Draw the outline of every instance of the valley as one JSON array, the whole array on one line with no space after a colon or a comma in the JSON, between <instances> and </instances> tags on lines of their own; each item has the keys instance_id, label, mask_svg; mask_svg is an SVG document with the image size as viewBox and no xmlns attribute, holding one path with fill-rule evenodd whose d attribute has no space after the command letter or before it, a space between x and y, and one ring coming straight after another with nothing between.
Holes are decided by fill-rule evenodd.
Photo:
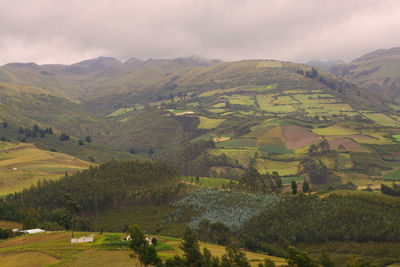
<instances>
[{"instance_id":1,"label":"valley","mask_svg":"<svg viewBox=\"0 0 400 267\"><path fill-rule=\"evenodd\" d=\"M77 266L98 257L106 262L116 257L124 259L121 263L130 261L127 243L123 243L122 236L133 224L139 225L147 235L160 236L165 248L156 249L163 260L182 253L177 249L186 226L190 226L214 255L223 256L223 247L234 241L244 250L252 266L256 266L269 254L277 266L285 264L290 246L298 247L317 262L324 249L340 267L357 256L376 264L383 265L400 262L398 251L398 203L400 172L400 106L394 101L365 88L356 80L344 79L324 70L300 64L273 60L246 60L231 62L186 58L155 60L129 60L123 63L113 58L101 57L68 65L7 64L0 69L0 218L8 229L13 221L27 228L41 227L55 232L32 236L31 250L23 251L47 264ZM65 230L70 230L73 216L78 234L95 233L96 243L70 248ZM12 245L20 237L0 242L0 251L11 265L16 260L13 250L26 248ZM73 214L66 206L66 194L78 204L80 210ZM369 243L381 249L394 248L379 255L371 253ZM58 236L55 241L38 241L47 236ZM48 246L60 247L51 251ZM119 244L111 248L108 243Z\"/></svg>"}]
</instances>

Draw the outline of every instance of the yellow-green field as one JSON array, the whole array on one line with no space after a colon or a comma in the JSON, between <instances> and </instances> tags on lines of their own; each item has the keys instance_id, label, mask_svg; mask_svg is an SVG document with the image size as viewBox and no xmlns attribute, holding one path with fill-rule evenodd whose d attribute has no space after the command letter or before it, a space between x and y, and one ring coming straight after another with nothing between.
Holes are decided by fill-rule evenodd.
<instances>
[{"instance_id":1,"label":"yellow-green field","mask_svg":"<svg viewBox=\"0 0 400 267\"><path fill-rule=\"evenodd\" d=\"M198 126L199 129L212 129L217 127L226 119L213 119L205 117L200 116L199 118L200 122Z\"/></svg>"},{"instance_id":2,"label":"yellow-green field","mask_svg":"<svg viewBox=\"0 0 400 267\"><path fill-rule=\"evenodd\" d=\"M332 126L324 128L320 128L312 129L312 132L319 135L329 136L330 135L351 135L356 134L353 130L346 128L341 127L336 125L335 125L333 126Z\"/></svg>"},{"instance_id":3,"label":"yellow-green field","mask_svg":"<svg viewBox=\"0 0 400 267\"><path fill-rule=\"evenodd\" d=\"M254 105L254 98L249 96L243 95L231 95L226 97L229 99L229 103L235 105L251 106Z\"/></svg>"},{"instance_id":4,"label":"yellow-green field","mask_svg":"<svg viewBox=\"0 0 400 267\"><path fill-rule=\"evenodd\" d=\"M394 127L396 126L400 126L400 123L397 121L384 114L378 113L364 113L363 115L369 119L383 126L390 126Z\"/></svg>"},{"instance_id":5,"label":"yellow-green field","mask_svg":"<svg viewBox=\"0 0 400 267\"><path fill-rule=\"evenodd\" d=\"M256 166L257 170L261 173L265 173L267 172L271 173L275 171L276 171L281 175L295 175L297 174L299 161L291 161L287 162L281 161L275 161L259 158L257 158L256 162Z\"/></svg>"},{"instance_id":6,"label":"yellow-green field","mask_svg":"<svg viewBox=\"0 0 400 267\"><path fill-rule=\"evenodd\" d=\"M134 110L134 107L129 107L131 108L121 108L107 115L106 117L112 117L121 115L129 112Z\"/></svg>"},{"instance_id":7,"label":"yellow-green field","mask_svg":"<svg viewBox=\"0 0 400 267\"><path fill-rule=\"evenodd\" d=\"M39 179L56 179L64 175L66 171L71 172L88 168L92 164L65 154L37 149L35 145L26 143L18 143L0 142L0 195L3 195L17 191L36 183Z\"/></svg>"},{"instance_id":8,"label":"yellow-green field","mask_svg":"<svg viewBox=\"0 0 400 267\"><path fill-rule=\"evenodd\" d=\"M51 264L55 266L138 266L139 262L136 256L131 257L132 252L123 239L125 234L109 233L100 234L94 233L77 233L76 236L87 236L94 234L94 243L70 244L70 232L48 232L38 234L21 236L0 242L0 250L1 266L24 267L33 267ZM156 236L159 240L156 248L160 257L165 260L175 255L182 255L182 251L178 248L182 241L181 239L163 236ZM245 253L252 266L256 266L266 258L273 260L278 266L287 264L285 259L246 251ZM200 248L206 247L210 250L212 255L220 257L226 252L223 246L200 242Z\"/></svg>"},{"instance_id":9,"label":"yellow-green field","mask_svg":"<svg viewBox=\"0 0 400 267\"><path fill-rule=\"evenodd\" d=\"M236 160L237 159L239 163L240 164L245 167L248 167L250 161L254 156L255 152L256 154L256 149L249 148L245 149L239 149L231 148L233 149L225 148L221 148L219 149L213 149L208 152L212 155L219 156L219 155L224 154L229 157Z\"/></svg>"}]
</instances>

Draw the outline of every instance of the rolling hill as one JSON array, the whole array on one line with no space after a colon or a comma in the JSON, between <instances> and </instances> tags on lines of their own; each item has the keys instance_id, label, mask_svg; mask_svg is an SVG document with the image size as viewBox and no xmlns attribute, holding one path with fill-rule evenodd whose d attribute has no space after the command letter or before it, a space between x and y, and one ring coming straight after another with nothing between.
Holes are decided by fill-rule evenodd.
<instances>
[{"instance_id":1,"label":"rolling hill","mask_svg":"<svg viewBox=\"0 0 400 267\"><path fill-rule=\"evenodd\" d=\"M349 81L324 71L300 64L270 60L246 60L234 62L221 62L193 57L142 61L134 58L123 63L113 58L100 57L70 65L43 65L15 63L0 67L1 119L16 127L29 128L36 124L42 127L53 127L56 134L65 133L72 136L70 141L60 142L54 137L28 139L42 148L53 149L87 160L94 157L99 163L113 157L123 159L135 157L145 159L164 160L177 166L182 174L230 178L236 177L249 167L254 167L261 173L278 171L282 175L289 177L298 176L300 162L311 158L331 170L329 184L341 185L351 182L360 188L377 184L375 178L379 178L390 172L396 173L399 145L395 138L400 132L400 118L396 112L400 107L377 95ZM92 137L93 143L79 146L78 142L88 135ZM109 151L109 156L94 155L97 151ZM9 134L8 138L23 138L21 136ZM366 156L371 165L361 163ZM329 148L321 148L327 141ZM102 145L95 150L95 144Z\"/></svg>"},{"instance_id":2,"label":"rolling hill","mask_svg":"<svg viewBox=\"0 0 400 267\"><path fill-rule=\"evenodd\" d=\"M396 47L397 48L385 49L380 49L364 55L359 58L354 60L347 64L334 66L331 70L334 73L342 77L352 81L376 93L392 99L399 104L400 100L400 48Z\"/></svg>"},{"instance_id":3,"label":"rolling hill","mask_svg":"<svg viewBox=\"0 0 400 267\"><path fill-rule=\"evenodd\" d=\"M26 143L13 143L0 141L0 195L4 195L16 192L29 187L41 179L53 180L65 175L66 172L71 173L82 170L94 165L93 163L86 162L65 154L38 149L34 144Z\"/></svg>"}]
</instances>

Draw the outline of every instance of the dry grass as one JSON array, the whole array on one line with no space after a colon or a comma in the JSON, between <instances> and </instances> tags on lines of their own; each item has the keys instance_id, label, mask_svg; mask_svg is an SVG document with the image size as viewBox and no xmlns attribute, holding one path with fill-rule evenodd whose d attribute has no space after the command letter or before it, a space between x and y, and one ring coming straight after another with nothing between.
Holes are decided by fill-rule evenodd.
<instances>
[{"instance_id":1,"label":"dry grass","mask_svg":"<svg viewBox=\"0 0 400 267\"><path fill-rule=\"evenodd\" d=\"M115 267L134 266L140 266L140 263L137 257L132 258L130 257L131 251L121 250L106 250L92 249L88 249L77 255L76 259L71 262L62 266L74 267L87 266L105 266L103 267L111 266Z\"/></svg>"},{"instance_id":2,"label":"dry grass","mask_svg":"<svg viewBox=\"0 0 400 267\"><path fill-rule=\"evenodd\" d=\"M65 174L66 171L70 173L79 170L85 169L94 164L86 162L65 154L37 149L35 145L31 144L17 143L9 143L8 148L0 150L0 195L2 195L15 192L34 184L40 179L46 179L50 180L58 178Z\"/></svg>"},{"instance_id":3,"label":"dry grass","mask_svg":"<svg viewBox=\"0 0 400 267\"><path fill-rule=\"evenodd\" d=\"M44 266L50 264L52 264L58 261L58 259L41 252L14 252L12 253L2 253L0 254L1 260L1 266L4 267L29 267Z\"/></svg>"},{"instance_id":4,"label":"dry grass","mask_svg":"<svg viewBox=\"0 0 400 267\"><path fill-rule=\"evenodd\" d=\"M0 220L0 228L5 229L11 229L9 230L16 229L22 229L22 224L18 222L4 220Z\"/></svg>"},{"instance_id":5,"label":"dry grass","mask_svg":"<svg viewBox=\"0 0 400 267\"><path fill-rule=\"evenodd\" d=\"M95 234L95 243L76 244L72 245L69 243L70 233L64 232L59 232L55 233L44 233L17 237L0 243L0 252L1 266L42 266L50 264L55 264L59 266L140 266L137 257L130 257L131 250L126 247L121 247L107 248L103 243L109 234L105 233L102 235ZM164 260L175 255L181 255L183 254L179 247L182 241L181 239L169 237L161 236L157 238L167 246L157 254ZM266 258L270 258L279 266L286 263L283 258L274 257L245 251L246 256L250 261L252 266L256 266ZM201 248L206 247L211 251L212 255L221 257L225 252L225 247L213 244L204 243L200 243ZM77 236L86 236L91 233L77 233Z\"/></svg>"}]
</instances>

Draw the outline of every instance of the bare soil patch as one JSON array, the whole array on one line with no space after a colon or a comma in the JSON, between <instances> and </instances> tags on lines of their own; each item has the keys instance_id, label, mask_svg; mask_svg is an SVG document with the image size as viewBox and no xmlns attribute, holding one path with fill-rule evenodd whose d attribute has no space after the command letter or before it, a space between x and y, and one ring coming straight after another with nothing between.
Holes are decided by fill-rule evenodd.
<instances>
[{"instance_id":1,"label":"bare soil patch","mask_svg":"<svg viewBox=\"0 0 400 267\"><path fill-rule=\"evenodd\" d=\"M286 142L286 147L289 149L297 149L305 147L310 145L315 141L319 139L319 136L313 133L307 129L303 127L299 126L281 126L283 137L285 138Z\"/></svg>"},{"instance_id":2,"label":"bare soil patch","mask_svg":"<svg viewBox=\"0 0 400 267\"><path fill-rule=\"evenodd\" d=\"M68 233L40 233L42 234L26 235L7 240L0 243L0 248L5 247L11 247L15 246L24 245L37 242L50 241L61 240L70 238L70 234Z\"/></svg>"},{"instance_id":3,"label":"bare soil patch","mask_svg":"<svg viewBox=\"0 0 400 267\"><path fill-rule=\"evenodd\" d=\"M343 139L337 139L328 141L329 143L330 149L335 150L351 151L360 152L368 152L368 150L360 145L349 139L341 138ZM341 147L340 149L338 148Z\"/></svg>"}]
</instances>

